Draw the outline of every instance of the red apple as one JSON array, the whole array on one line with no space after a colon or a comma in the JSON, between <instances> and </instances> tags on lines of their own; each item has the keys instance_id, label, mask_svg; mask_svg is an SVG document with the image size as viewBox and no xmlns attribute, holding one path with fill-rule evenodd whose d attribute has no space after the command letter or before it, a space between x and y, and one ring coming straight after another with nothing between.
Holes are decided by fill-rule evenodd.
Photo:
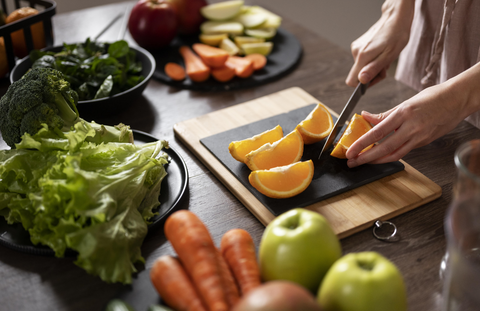
<instances>
[{"instance_id":1,"label":"red apple","mask_svg":"<svg viewBox=\"0 0 480 311\"><path fill-rule=\"evenodd\" d=\"M133 8L129 17L128 26L130 32L134 40L145 49L153 51L158 50L168 45L176 35L178 27L178 21L175 7L170 0L140 0Z\"/></svg>"},{"instance_id":2,"label":"red apple","mask_svg":"<svg viewBox=\"0 0 480 311\"><path fill-rule=\"evenodd\" d=\"M249 292L233 307L232 311L316 311L320 311L321 309L314 297L307 289L293 282L280 280L281 281L270 281L265 283Z\"/></svg>"},{"instance_id":3,"label":"red apple","mask_svg":"<svg viewBox=\"0 0 480 311\"><path fill-rule=\"evenodd\" d=\"M200 10L201 8L207 5L206 0L172 0L176 7L178 19L179 27L179 34L188 35L192 35L198 33L200 28L200 24L206 19L201 15Z\"/></svg>"}]
</instances>

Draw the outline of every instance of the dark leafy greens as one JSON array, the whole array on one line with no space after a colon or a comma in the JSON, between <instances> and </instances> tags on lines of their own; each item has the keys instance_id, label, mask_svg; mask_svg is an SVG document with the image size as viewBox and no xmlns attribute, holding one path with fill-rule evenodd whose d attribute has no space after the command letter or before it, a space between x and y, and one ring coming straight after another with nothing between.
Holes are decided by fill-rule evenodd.
<instances>
[{"instance_id":1,"label":"dark leafy greens","mask_svg":"<svg viewBox=\"0 0 480 311\"><path fill-rule=\"evenodd\" d=\"M127 42L123 40L120 40L110 44L92 41L88 38L84 43L68 44L64 44L62 51L56 53L51 51L47 52L35 50L30 53L30 58L32 62L32 68L52 68L61 71L71 86L79 95L79 100L89 100L102 98L114 95L127 90L141 82L145 78L141 75L142 67L141 62L136 61L135 51L131 50Z\"/></svg>"}]
</instances>

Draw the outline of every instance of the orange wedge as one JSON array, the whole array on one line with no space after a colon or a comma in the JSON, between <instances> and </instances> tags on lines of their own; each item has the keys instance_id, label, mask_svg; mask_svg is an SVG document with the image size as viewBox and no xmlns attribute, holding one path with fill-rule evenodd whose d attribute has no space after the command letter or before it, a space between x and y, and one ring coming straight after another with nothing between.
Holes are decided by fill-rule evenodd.
<instances>
[{"instance_id":1,"label":"orange wedge","mask_svg":"<svg viewBox=\"0 0 480 311\"><path fill-rule=\"evenodd\" d=\"M352 118L348 126L342 135L340 139L330 155L337 158L345 159L346 157L345 155L349 147L358 139L372 128L371 124L366 121L361 115L355 114ZM366 151L373 147L373 144L364 149L362 152Z\"/></svg>"},{"instance_id":2,"label":"orange wedge","mask_svg":"<svg viewBox=\"0 0 480 311\"><path fill-rule=\"evenodd\" d=\"M298 162L288 165L274 168L267 170L259 170L251 172L249 176L249 181L251 185L264 195L273 198L288 198L297 195L305 190L310 184L312 180L314 172L314 166L312 160L310 160L303 162Z\"/></svg>"},{"instance_id":3,"label":"orange wedge","mask_svg":"<svg viewBox=\"0 0 480 311\"><path fill-rule=\"evenodd\" d=\"M303 121L298 124L296 128L301 134L303 138L305 144L312 144L322 140L329 135L332 130L334 125L331 115L324 105L323 106L320 102L309 115Z\"/></svg>"},{"instance_id":4,"label":"orange wedge","mask_svg":"<svg viewBox=\"0 0 480 311\"><path fill-rule=\"evenodd\" d=\"M244 140L231 142L229 145L229 152L236 160L240 162L245 163L245 156L250 152L259 148L263 145L267 143L272 143L282 138L283 136L283 130L278 124L275 128L271 129L247 139Z\"/></svg>"},{"instance_id":5,"label":"orange wedge","mask_svg":"<svg viewBox=\"0 0 480 311\"><path fill-rule=\"evenodd\" d=\"M249 153L246 156L245 164L253 171L270 169L276 167L291 164L300 160L303 154L304 145L302 136L295 128L293 131L281 139L273 143L268 143Z\"/></svg>"}]
</instances>

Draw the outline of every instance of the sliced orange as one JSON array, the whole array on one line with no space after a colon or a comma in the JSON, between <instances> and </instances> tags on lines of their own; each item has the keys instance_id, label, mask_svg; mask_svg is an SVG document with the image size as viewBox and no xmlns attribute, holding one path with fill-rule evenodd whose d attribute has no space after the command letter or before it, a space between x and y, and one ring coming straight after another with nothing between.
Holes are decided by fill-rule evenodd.
<instances>
[{"instance_id":1,"label":"sliced orange","mask_svg":"<svg viewBox=\"0 0 480 311\"><path fill-rule=\"evenodd\" d=\"M331 156L338 158L345 159L348 148L358 139L372 128L371 124L364 119L361 115L355 114L352 118L348 126L342 135L340 139L332 151ZM362 152L366 151L373 147L373 144L364 149Z\"/></svg>"},{"instance_id":2,"label":"sliced orange","mask_svg":"<svg viewBox=\"0 0 480 311\"><path fill-rule=\"evenodd\" d=\"M304 145L302 136L295 128L293 131L281 139L273 143L268 143L249 153L246 156L245 164L253 171L270 169L276 167L291 164L300 160L303 154Z\"/></svg>"},{"instance_id":3,"label":"sliced orange","mask_svg":"<svg viewBox=\"0 0 480 311\"><path fill-rule=\"evenodd\" d=\"M325 106L319 103L310 114L301 122L297 125L297 129L301 134L303 138L305 144L312 144L322 140L329 135L332 130L334 125L331 115Z\"/></svg>"},{"instance_id":4,"label":"sliced orange","mask_svg":"<svg viewBox=\"0 0 480 311\"><path fill-rule=\"evenodd\" d=\"M236 160L240 162L245 163L245 156L250 152L259 148L267 143L272 143L279 140L283 137L283 130L278 124L275 128L271 129L247 139L244 140L231 142L229 145L229 152Z\"/></svg>"},{"instance_id":5,"label":"sliced orange","mask_svg":"<svg viewBox=\"0 0 480 311\"><path fill-rule=\"evenodd\" d=\"M267 170L257 170L250 173L249 178L250 184L260 192L266 196L273 198L288 198L297 195L305 190L310 184L312 180L314 172L314 166L312 160L310 160L303 162L298 162L288 165L274 168Z\"/></svg>"}]
</instances>

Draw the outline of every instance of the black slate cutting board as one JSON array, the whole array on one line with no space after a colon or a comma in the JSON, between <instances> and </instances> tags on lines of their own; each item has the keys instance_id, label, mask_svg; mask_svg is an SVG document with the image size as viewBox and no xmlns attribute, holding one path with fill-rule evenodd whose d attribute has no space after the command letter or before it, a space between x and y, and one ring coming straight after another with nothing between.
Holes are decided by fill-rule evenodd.
<instances>
[{"instance_id":1,"label":"black slate cutting board","mask_svg":"<svg viewBox=\"0 0 480 311\"><path fill-rule=\"evenodd\" d=\"M200 142L271 212L275 216L296 207L304 207L361 186L405 169L400 161L378 165L364 165L354 168L348 168L346 160L329 157L321 163L316 160L325 140L309 145L305 145L302 161L310 159L314 160L315 172L312 182L308 188L299 195L286 199L275 199L267 197L259 192L249 184L248 177L251 171L246 165L235 160L228 151L229 142L248 138L273 128L277 125L281 126L285 135L293 131L297 124L304 120L315 107L316 103L281 114L201 139ZM336 117L332 116L335 122Z\"/></svg>"}]
</instances>

